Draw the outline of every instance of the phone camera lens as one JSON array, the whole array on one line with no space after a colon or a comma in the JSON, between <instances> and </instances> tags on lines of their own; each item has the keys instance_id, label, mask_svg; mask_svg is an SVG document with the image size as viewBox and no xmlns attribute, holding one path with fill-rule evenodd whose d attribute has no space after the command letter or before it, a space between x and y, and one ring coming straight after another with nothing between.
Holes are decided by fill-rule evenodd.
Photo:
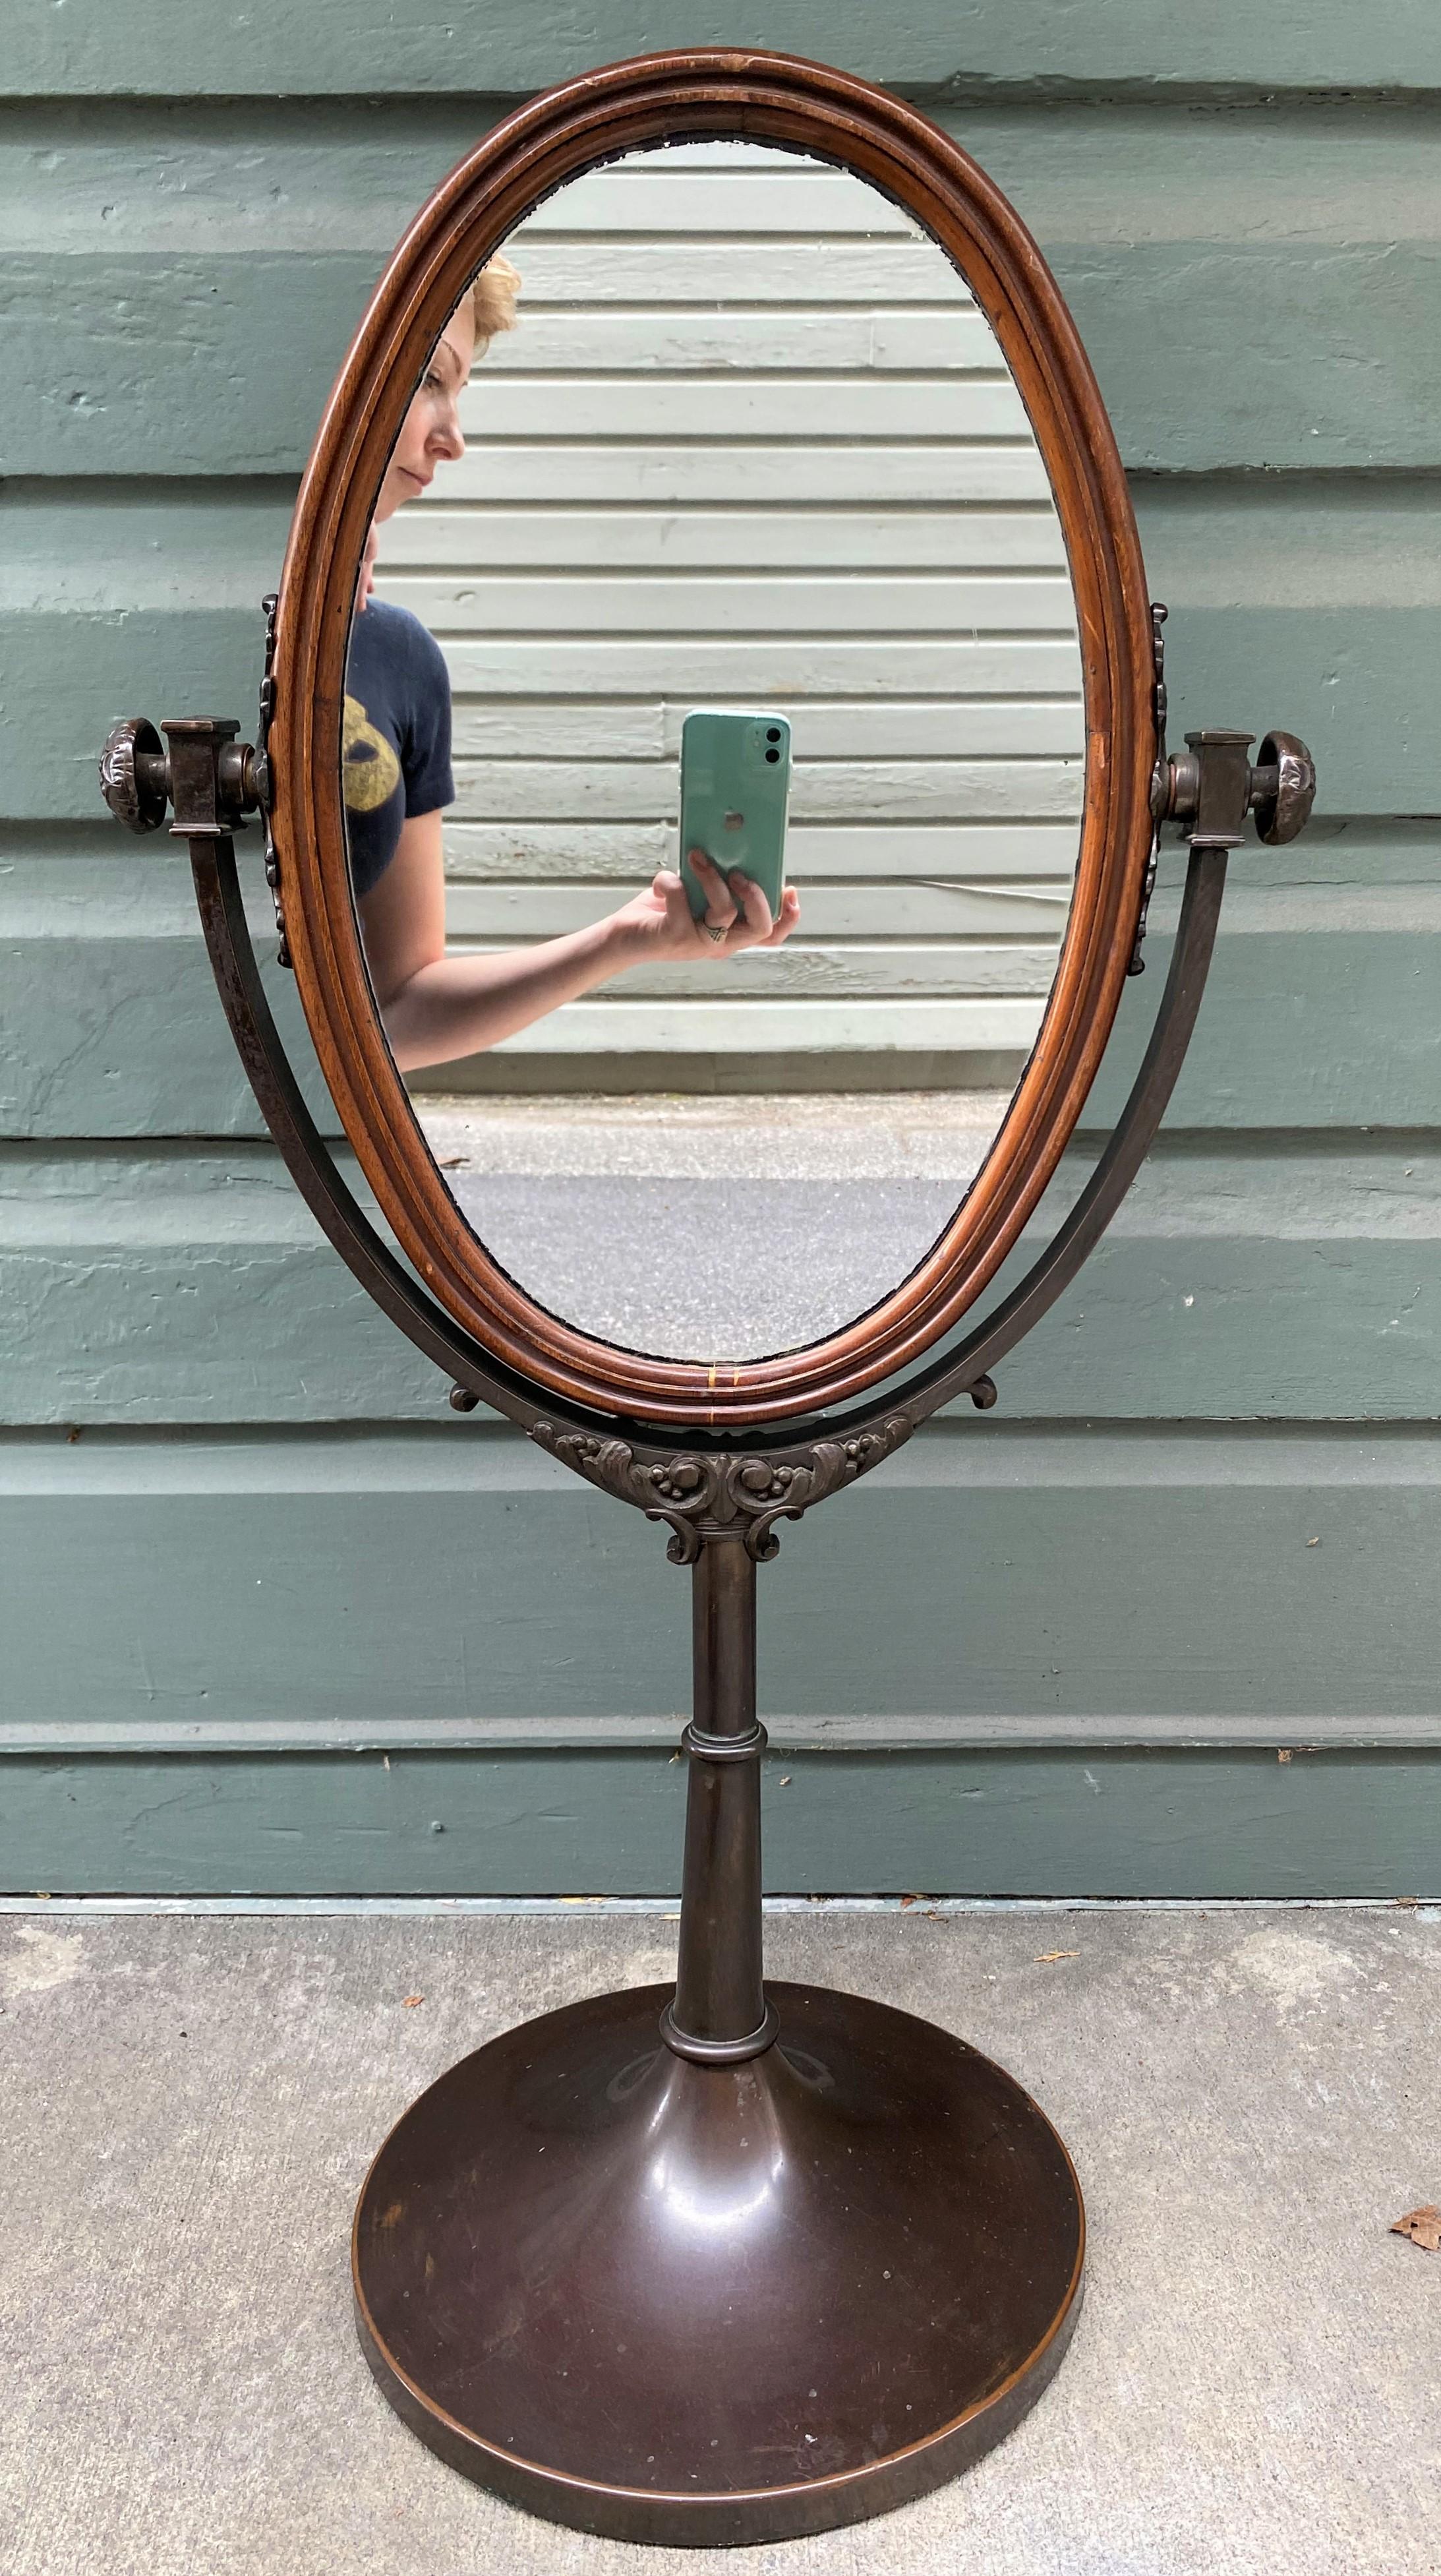
<instances>
[{"instance_id":1,"label":"phone camera lens","mask_svg":"<svg viewBox=\"0 0 1441 2576\"><path fill-rule=\"evenodd\" d=\"M768 763L778 763L780 759L780 754L778 750L771 749L766 752L765 757Z\"/></svg>"},{"instance_id":2,"label":"phone camera lens","mask_svg":"<svg viewBox=\"0 0 1441 2576\"><path fill-rule=\"evenodd\" d=\"M767 728L766 739L769 743L778 744L782 738L779 728Z\"/></svg>"}]
</instances>

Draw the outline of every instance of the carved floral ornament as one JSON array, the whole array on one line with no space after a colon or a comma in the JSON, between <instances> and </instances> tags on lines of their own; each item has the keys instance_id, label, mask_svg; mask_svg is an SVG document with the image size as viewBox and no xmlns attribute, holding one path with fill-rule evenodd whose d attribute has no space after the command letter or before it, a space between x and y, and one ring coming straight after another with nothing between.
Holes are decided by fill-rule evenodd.
<instances>
[{"instance_id":1,"label":"carved floral ornament","mask_svg":"<svg viewBox=\"0 0 1441 2576\"><path fill-rule=\"evenodd\" d=\"M668 1522L672 1532L666 1554L677 1565L695 1562L705 1537L742 1535L748 1554L757 1562L770 1561L779 1550L775 1521L795 1518L893 1453L916 1427L909 1416L896 1413L869 1430L844 1440L818 1441L796 1459L772 1459L755 1455L711 1456L684 1452L653 1462L640 1461L627 1441L579 1431L564 1431L545 1419L534 1424L531 1437L560 1461L602 1489L645 1510L646 1518Z\"/></svg>"}]
</instances>

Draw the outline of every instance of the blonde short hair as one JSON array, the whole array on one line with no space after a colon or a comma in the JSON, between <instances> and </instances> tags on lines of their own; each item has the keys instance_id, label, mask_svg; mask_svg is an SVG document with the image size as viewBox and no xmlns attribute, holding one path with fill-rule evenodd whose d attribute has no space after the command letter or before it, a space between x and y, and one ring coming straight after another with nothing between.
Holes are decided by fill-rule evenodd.
<instances>
[{"instance_id":1,"label":"blonde short hair","mask_svg":"<svg viewBox=\"0 0 1441 2576\"><path fill-rule=\"evenodd\" d=\"M469 296L475 325L477 357L483 356L490 341L497 334L514 328L517 320L516 304L522 280L514 266L502 253L496 253L483 267L471 285Z\"/></svg>"}]
</instances>

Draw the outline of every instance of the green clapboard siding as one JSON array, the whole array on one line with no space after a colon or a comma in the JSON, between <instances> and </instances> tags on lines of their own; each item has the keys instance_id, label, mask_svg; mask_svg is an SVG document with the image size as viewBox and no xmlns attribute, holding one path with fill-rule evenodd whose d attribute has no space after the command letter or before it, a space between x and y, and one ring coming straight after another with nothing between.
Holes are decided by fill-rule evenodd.
<instances>
[{"instance_id":1,"label":"green clapboard siding","mask_svg":"<svg viewBox=\"0 0 1441 2576\"><path fill-rule=\"evenodd\" d=\"M1030 1420L1216 1418L1411 1420L1419 1375L1441 1329L1441 1163L1428 1138L1342 1135L1304 1141L1179 1137L1157 1150L1106 1240L1076 1283L1003 1371L1006 1416ZM0 1364L0 1403L17 1426L434 1420L445 1384L338 1267L277 1160L266 1148L206 1154L187 1145L148 1156L16 1149L0 1158L0 1279L13 1330ZM997 1285L1002 1290L1042 1248L1087 1166L1074 1155Z\"/></svg>"},{"instance_id":2,"label":"green clapboard siding","mask_svg":"<svg viewBox=\"0 0 1441 2576\"><path fill-rule=\"evenodd\" d=\"M1363 21L1346 0L1309 0L1304 9L1222 0L1180 17L1154 0L1097 0L1082 13L1066 0L1032 0L1006 11L915 5L880 21L865 1L771 0L767 8L657 7L644 0L605 0L578 19L557 0L519 10L410 17L385 0L314 0L304 12L258 11L235 0L192 20L166 0L130 0L121 20L105 0L70 0L60 31L34 19L16 27L6 48L3 92L18 97L154 96L161 71L169 94L247 98L253 91L357 97L402 90L526 91L651 48L709 43L787 49L831 62L896 85L1002 82L1027 90L1055 83L1218 89L1402 89L1441 84L1441 43L1427 0L1389 0Z\"/></svg>"},{"instance_id":3,"label":"green clapboard siding","mask_svg":"<svg viewBox=\"0 0 1441 2576\"><path fill-rule=\"evenodd\" d=\"M1414 110L1379 118L1359 106L1196 113L1078 104L1064 114L1043 104L1028 116L940 104L940 118L1016 197L1074 306L1129 463L1164 470L1426 467L1435 457L1441 287L1430 117ZM394 157L384 151L385 116L333 106L306 119L259 109L257 147L238 170L231 122L211 115L183 118L161 154L136 117L10 112L9 184L18 199L8 279L8 366L0 394L0 436L13 474L142 475L156 470L158 418L169 472L217 476L298 470L336 363L405 216L489 120L448 105L429 140L410 109L393 109Z\"/></svg>"},{"instance_id":4,"label":"green clapboard siding","mask_svg":"<svg viewBox=\"0 0 1441 2576\"><path fill-rule=\"evenodd\" d=\"M1294 1899L1410 1897L1435 1882L1431 1814L1441 1781L1441 1756L1413 1750L1277 1753L1215 1749L1176 1754L1037 1748L999 1753L784 1753L766 1763L767 1879L787 1892L980 1894ZM494 1753L480 1747L459 1753L308 1757L90 1755L79 1760L16 1756L5 1763L0 1865L10 1886L134 1893L526 1895L536 1890L647 1896L675 1892L683 1815L680 1766L664 1753Z\"/></svg>"},{"instance_id":5,"label":"green clapboard siding","mask_svg":"<svg viewBox=\"0 0 1441 2576\"><path fill-rule=\"evenodd\" d=\"M1441 649L1441 24L1428 0L1164 9L1154 0L882 12L804 0L740 21L674 5L399 13L384 0L179 12L163 0L75 0L18 14L0 58L0 260L8 355L0 390L0 970L6 1043L0 1095L0 1537L6 1568L0 1887L76 1890L671 1891L677 1881L687 1596L654 1528L566 1476L498 1423L448 1415L444 1383L371 1309L319 1237L268 1146L217 1009L179 853L121 837L97 806L93 763L116 715L254 711L262 593L277 575L295 487L333 371L391 246L425 193L510 102L593 63L669 43L758 41L836 60L918 97L1014 196L1072 301L1130 470L1152 593L1168 601L1173 724L1282 724L1308 738L1322 767L1317 829L1291 850L1238 852L1210 991L1163 1141L1103 1251L1001 1376L998 1414L961 1412L787 1537L762 1586L763 1707L771 1726L766 1882L777 1888L1208 1896L1435 1894L1441 1721L1436 1682L1441 1266ZM1168 857L1147 951L1050 1209L1077 1185L1139 1062L1173 930L1180 864ZM791 1001L848 970L842 925L787 963ZM266 969L315 1106L327 1117L288 978ZM253 835L247 864L262 953L274 949Z\"/></svg>"}]
</instances>

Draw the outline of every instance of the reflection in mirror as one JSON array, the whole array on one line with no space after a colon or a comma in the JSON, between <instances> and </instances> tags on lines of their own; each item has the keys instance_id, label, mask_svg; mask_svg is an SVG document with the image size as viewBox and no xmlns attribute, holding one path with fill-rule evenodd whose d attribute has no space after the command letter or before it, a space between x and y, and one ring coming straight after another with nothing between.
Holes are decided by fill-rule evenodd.
<instances>
[{"instance_id":1,"label":"reflection in mirror","mask_svg":"<svg viewBox=\"0 0 1441 2576\"><path fill-rule=\"evenodd\" d=\"M447 325L386 469L352 633L344 741L345 796L361 934L388 1036L447 1184L486 1249L534 1298L573 1325L634 1350L702 1362L760 1357L833 1332L897 1286L934 1242L986 1157L1039 1026L1069 911L1085 783L1081 666L1062 536L1043 464L996 340L939 246L854 175L746 143L638 153L568 184L520 228ZM766 902L764 848L737 877L695 856L693 889L678 877L682 721L698 705L789 721L792 764L784 891ZM710 841L724 842L749 791L743 766L695 784Z\"/></svg>"}]
</instances>

